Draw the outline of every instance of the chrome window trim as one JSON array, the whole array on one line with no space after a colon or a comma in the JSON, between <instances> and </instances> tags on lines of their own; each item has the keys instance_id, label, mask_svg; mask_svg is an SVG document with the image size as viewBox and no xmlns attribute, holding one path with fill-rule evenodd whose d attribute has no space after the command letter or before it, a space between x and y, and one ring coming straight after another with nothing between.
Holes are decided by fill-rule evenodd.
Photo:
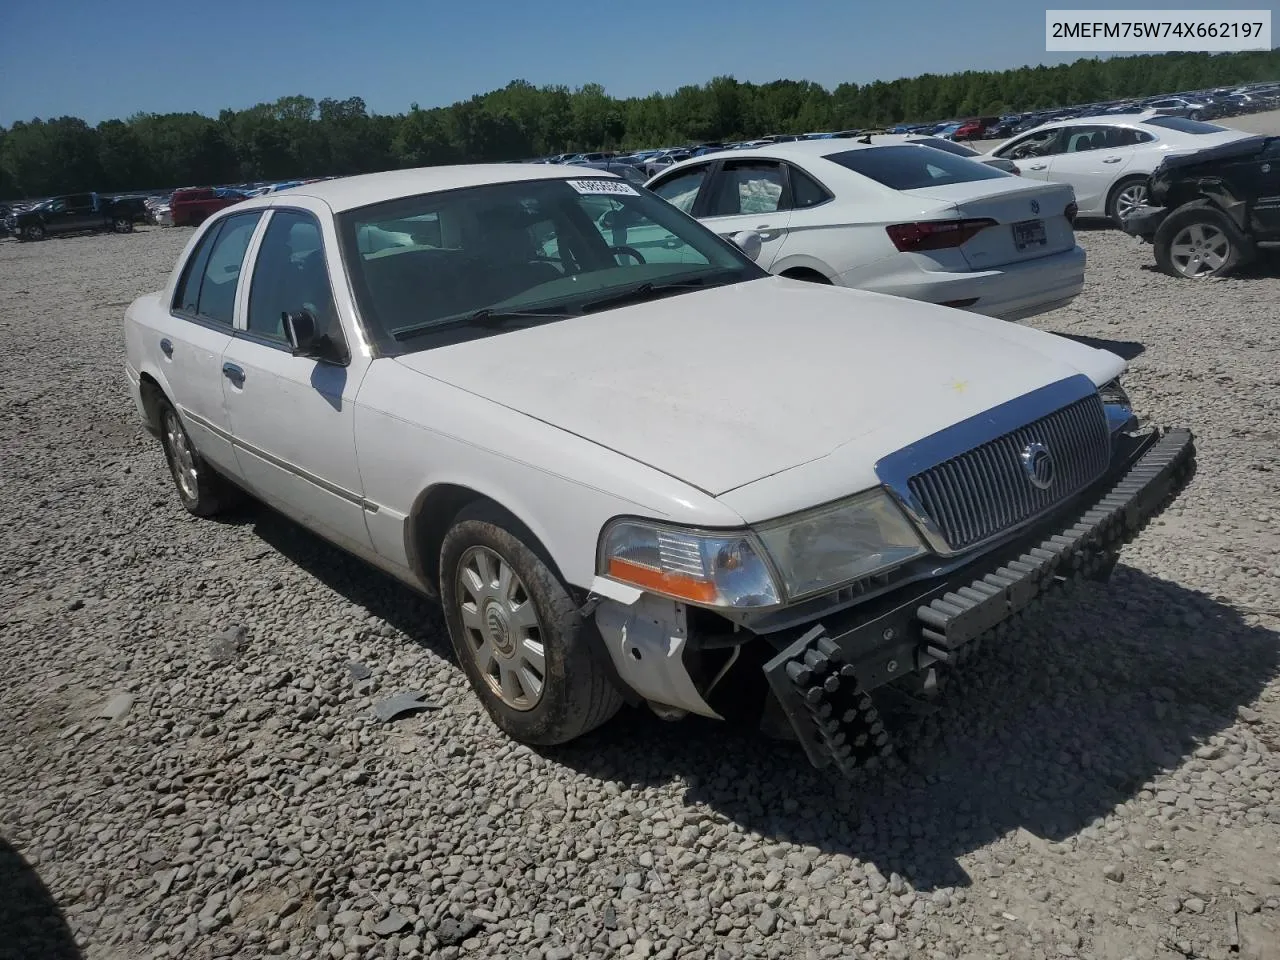
<instances>
[{"instance_id":1,"label":"chrome window trim","mask_svg":"<svg viewBox=\"0 0 1280 960\"><path fill-rule=\"evenodd\" d=\"M916 526L932 551L940 557L949 557L971 553L1037 521L1060 504L1056 504L986 539L957 550L952 549L936 523L927 514L909 486L911 477L1098 392L1090 377L1079 374L1045 386L999 405L924 438L882 458L875 465L874 470L881 483Z\"/></svg>"}]
</instances>

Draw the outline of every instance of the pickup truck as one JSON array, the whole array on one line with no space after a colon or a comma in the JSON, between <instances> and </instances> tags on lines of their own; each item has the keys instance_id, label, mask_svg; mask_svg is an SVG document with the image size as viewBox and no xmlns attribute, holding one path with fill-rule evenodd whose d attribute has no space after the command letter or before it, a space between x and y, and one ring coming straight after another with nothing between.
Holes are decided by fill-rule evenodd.
<instances>
[{"instance_id":1,"label":"pickup truck","mask_svg":"<svg viewBox=\"0 0 1280 960\"><path fill-rule=\"evenodd\" d=\"M7 231L22 241L38 241L55 234L97 231L132 232L136 220L144 219L141 199L132 197L108 198L93 192L52 197L19 212L11 212L6 220Z\"/></svg>"}]
</instances>

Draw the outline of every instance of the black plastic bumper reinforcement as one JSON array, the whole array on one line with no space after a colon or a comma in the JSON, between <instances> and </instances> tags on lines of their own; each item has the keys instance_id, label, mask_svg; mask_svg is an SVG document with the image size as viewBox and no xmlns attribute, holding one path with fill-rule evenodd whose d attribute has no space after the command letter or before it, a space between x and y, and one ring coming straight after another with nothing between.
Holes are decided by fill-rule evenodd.
<instances>
[{"instance_id":1,"label":"black plastic bumper reinforcement","mask_svg":"<svg viewBox=\"0 0 1280 960\"><path fill-rule=\"evenodd\" d=\"M899 601L878 605L870 615L855 608L814 626L780 652L763 667L771 687L811 762L818 767L834 765L845 775L876 766L895 749L869 692L906 676L927 688L934 683L936 668L952 668L973 654L984 639L1003 637L1037 607L1047 589L1074 578L1096 578L1109 574L1121 546L1129 541L1170 501L1195 472L1195 446L1190 430L1170 429L1153 435L1130 466L1100 483L1067 513L1068 523L1041 529L1015 544L987 554L944 578L904 587Z\"/></svg>"}]
</instances>

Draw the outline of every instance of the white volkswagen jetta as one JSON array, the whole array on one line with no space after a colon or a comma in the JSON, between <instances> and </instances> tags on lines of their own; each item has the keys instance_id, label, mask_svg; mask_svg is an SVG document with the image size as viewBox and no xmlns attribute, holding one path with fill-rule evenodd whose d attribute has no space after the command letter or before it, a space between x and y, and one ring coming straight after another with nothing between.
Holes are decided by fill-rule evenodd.
<instances>
[{"instance_id":1,"label":"white volkswagen jetta","mask_svg":"<svg viewBox=\"0 0 1280 960\"><path fill-rule=\"evenodd\" d=\"M1044 333L915 301L771 277L738 250L660 199L621 180L556 165L490 165L401 171L311 184L226 208L197 229L163 290L135 300L124 318L128 382L141 419L161 440L181 503L200 517L226 509L243 490L442 603L459 664L498 726L529 744L564 743L604 722L627 700L666 716L748 717L797 738L815 764L850 770L892 748L875 703L883 686L924 696L947 670L1063 578L1107 575L1120 547L1191 473L1195 456L1189 432L1139 426L1116 379L1125 366L1118 356Z\"/></svg>"},{"instance_id":2,"label":"white volkswagen jetta","mask_svg":"<svg viewBox=\"0 0 1280 960\"><path fill-rule=\"evenodd\" d=\"M1070 188L1028 181L975 161L930 147L904 143L881 145L846 139L787 142L705 156L674 165L648 182L647 187L726 238L744 229L759 233L764 241L756 262L774 274L924 300L1010 320L1025 318L1069 303L1082 290L1086 253L1076 244L1072 223L1076 208Z\"/></svg>"},{"instance_id":3,"label":"white volkswagen jetta","mask_svg":"<svg viewBox=\"0 0 1280 960\"><path fill-rule=\"evenodd\" d=\"M1146 111L1141 113L1078 118L1046 124L1006 141L985 156L1017 162L1023 178L1064 184L1073 188L1081 217L1110 219L1118 225L1147 200L1147 179L1166 155L1188 153L1251 136L1244 132L1209 123Z\"/></svg>"}]
</instances>

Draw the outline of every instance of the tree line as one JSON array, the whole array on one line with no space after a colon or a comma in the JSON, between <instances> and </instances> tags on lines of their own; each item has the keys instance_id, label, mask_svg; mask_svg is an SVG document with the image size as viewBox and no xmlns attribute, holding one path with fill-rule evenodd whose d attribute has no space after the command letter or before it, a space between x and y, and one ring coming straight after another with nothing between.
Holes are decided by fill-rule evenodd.
<instances>
[{"instance_id":1,"label":"tree line","mask_svg":"<svg viewBox=\"0 0 1280 960\"><path fill-rule=\"evenodd\" d=\"M843 83L831 90L813 82L784 80L755 85L724 76L664 94L615 99L600 85L537 87L523 80L449 106L423 109L414 103L406 114L372 114L360 97L337 100L290 96L242 110L225 109L215 118L196 113L142 114L92 125L72 116L0 126L0 197L19 198L89 190L114 191L342 175L433 164L513 160L569 151L633 149L811 131L886 126L894 123L997 114L1280 78L1280 50L1225 54L1169 54L1083 59L1064 65L922 76L864 85Z\"/></svg>"}]
</instances>

